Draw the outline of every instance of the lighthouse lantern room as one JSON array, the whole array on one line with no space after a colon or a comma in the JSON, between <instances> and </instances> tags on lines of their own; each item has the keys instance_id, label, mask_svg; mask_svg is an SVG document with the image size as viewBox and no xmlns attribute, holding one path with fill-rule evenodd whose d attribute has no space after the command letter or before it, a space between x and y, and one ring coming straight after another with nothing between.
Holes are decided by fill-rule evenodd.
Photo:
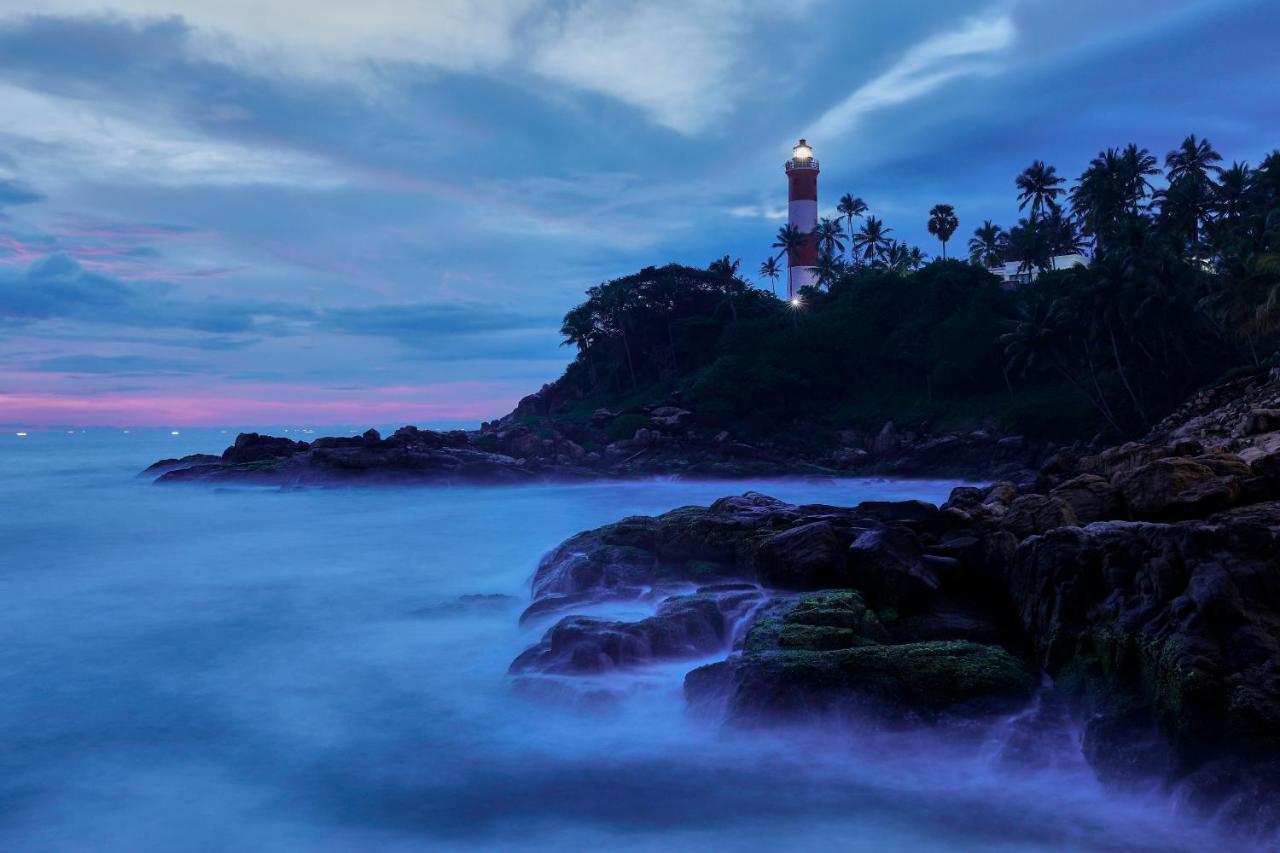
<instances>
[{"instance_id":1,"label":"lighthouse lantern room","mask_svg":"<svg viewBox=\"0 0 1280 853\"><path fill-rule=\"evenodd\" d=\"M806 140L802 138L793 148L792 157L786 161L785 168L788 180L788 222L790 226L803 234L805 239L788 253L788 300L797 300L801 288L816 284L818 252L814 231L817 225L817 178L819 171L819 164Z\"/></svg>"}]
</instances>

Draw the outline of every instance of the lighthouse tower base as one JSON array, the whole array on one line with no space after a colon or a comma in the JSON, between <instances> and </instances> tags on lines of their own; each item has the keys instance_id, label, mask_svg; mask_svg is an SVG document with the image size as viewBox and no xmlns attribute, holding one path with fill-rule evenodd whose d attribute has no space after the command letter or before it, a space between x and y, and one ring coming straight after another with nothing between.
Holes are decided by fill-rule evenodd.
<instances>
[{"instance_id":1,"label":"lighthouse tower base","mask_svg":"<svg viewBox=\"0 0 1280 853\"><path fill-rule=\"evenodd\" d=\"M817 268L809 266L797 266L789 268L788 291L788 301L799 299L801 288L817 286L818 280Z\"/></svg>"}]
</instances>

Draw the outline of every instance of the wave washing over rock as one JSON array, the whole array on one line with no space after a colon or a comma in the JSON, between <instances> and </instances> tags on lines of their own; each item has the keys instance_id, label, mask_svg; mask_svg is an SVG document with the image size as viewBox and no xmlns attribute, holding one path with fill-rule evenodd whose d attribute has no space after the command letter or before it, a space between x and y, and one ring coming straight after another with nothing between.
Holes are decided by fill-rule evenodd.
<instances>
[{"instance_id":1,"label":"wave washing over rock","mask_svg":"<svg viewBox=\"0 0 1280 853\"><path fill-rule=\"evenodd\" d=\"M1081 730L1080 750L1101 781L1120 788L1158 784L1189 808L1254 836L1271 837L1280 827L1280 421L1280 388L1240 385L1196 400L1145 439L1095 454L1062 455L1047 462L1034 489L1008 483L956 489L941 507L921 502L865 502L853 508L790 504L754 492L652 517L632 517L573 537L543 559L524 620L568 612L510 666L524 691L564 690L565 676L589 676L654 662L723 658L688 671L684 691L691 707L738 727L821 721L892 727L946 726L1019 715L1021 758L1037 762L1037 734L1069 721ZM652 614L629 621L580 614L584 608L618 602L649 602Z\"/></svg>"}]
</instances>

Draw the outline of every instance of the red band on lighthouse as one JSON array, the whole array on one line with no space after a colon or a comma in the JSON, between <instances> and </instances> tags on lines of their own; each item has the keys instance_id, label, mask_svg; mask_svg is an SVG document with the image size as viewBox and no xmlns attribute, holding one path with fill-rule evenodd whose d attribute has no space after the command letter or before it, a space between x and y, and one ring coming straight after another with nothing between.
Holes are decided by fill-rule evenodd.
<instances>
[{"instance_id":1,"label":"red band on lighthouse","mask_svg":"<svg viewBox=\"0 0 1280 853\"><path fill-rule=\"evenodd\" d=\"M817 225L817 177L819 170L818 163L805 140L801 139L793 149L793 156L784 164L788 179L788 224L806 236L803 242L788 252L788 298L795 301L802 287L816 285L817 277L818 248L813 233Z\"/></svg>"}]
</instances>

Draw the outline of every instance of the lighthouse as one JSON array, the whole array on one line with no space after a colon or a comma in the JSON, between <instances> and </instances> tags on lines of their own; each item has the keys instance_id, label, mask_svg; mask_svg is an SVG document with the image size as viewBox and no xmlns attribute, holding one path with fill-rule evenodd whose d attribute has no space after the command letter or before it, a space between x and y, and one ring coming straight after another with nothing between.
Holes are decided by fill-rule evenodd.
<instances>
[{"instance_id":1,"label":"lighthouse","mask_svg":"<svg viewBox=\"0 0 1280 853\"><path fill-rule=\"evenodd\" d=\"M803 287L815 285L817 280L818 247L813 233L817 225L817 180L819 165L805 139L801 138L793 148L792 157L786 161L785 168L788 180L788 224L806 236L804 241L788 253L788 299L794 301Z\"/></svg>"}]
</instances>

